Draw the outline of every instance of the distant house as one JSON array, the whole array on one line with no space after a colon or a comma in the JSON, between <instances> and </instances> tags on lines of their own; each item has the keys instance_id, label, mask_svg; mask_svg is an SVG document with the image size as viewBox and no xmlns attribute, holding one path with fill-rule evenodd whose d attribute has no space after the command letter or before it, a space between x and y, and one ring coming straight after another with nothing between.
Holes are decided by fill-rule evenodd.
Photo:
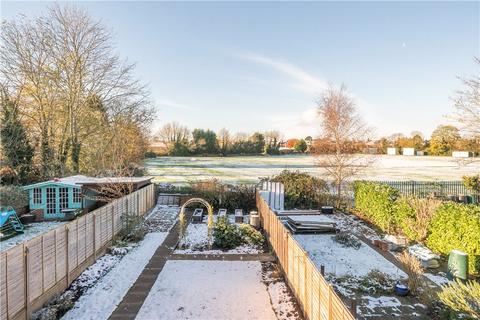
<instances>
[{"instance_id":1,"label":"distant house","mask_svg":"<svg viewBox=\"0 0 480 320\"><path fill-rule=\"evenodd\" d=\"M97 202L84 195L99 193L103 185L118 184L133 184L133 189L136 190L146 185L150 184L151 177L125 177L103 178L96 178L78 175L62 178L58 178L25 186L24 190L28 191L29 197L29 209L34 212L43 219L64 219L67 210L78 209L87 209L96 205Z\"/></svg>"},{"instance_id":2,"label":"distant house","mask_svg":"<svg viewBox=\"0 0 480 320\"><path fill-rule=\"evenodd\" d=\"M387 148L387 155L397 155L397 148L392 147L388 147L390 148Z\"/></svg>"},{"instance_id":3,"label":"distant house","mask_svg":"<svg viewBox=\"0 0 480 320\"><path fill-rule=\"evenodd\" d=\"M457 158L467 158L471 157L472 154L470 152L466 151L453 151L452 153L452 157Z\"/></svg>"},{"instance_id":4,"label":"distant house","mask_svg":"<svg viewBox=\"0 0 480 320\"><path fill-rule=\"evenodd\" d=\"M402 150L402 154L405 156L415 156L415 148L403 148Z\"/></svg>"}]
</instances>

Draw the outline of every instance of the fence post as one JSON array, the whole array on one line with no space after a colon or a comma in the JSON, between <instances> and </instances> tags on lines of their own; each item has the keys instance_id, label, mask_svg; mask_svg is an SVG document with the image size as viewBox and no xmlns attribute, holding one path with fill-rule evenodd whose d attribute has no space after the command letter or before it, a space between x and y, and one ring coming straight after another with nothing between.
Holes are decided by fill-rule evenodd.
<instances>
[{"instance_id":1,"label":"fence post","mask_svg":"<svg viewBox=\"0 0 480 320\"><path fill-rule=\"evenodd\" d=\"M96 215L97 214L93 213L93 251L94 261L96 261Z\"/></svg>"},{"instance_id":2,"label":"fence post","mask_svg":"<svg viewBox=\"0 0 480 320\"><path fill-rule=\"evenodd\" d=\"M25 318L26 320L30 319L30 314L29 295L29 289L28 285L29 281L29 274L28 270L29 262L28 258L29 254L29 250L27 246L26 248L24 243L23 245L24 249L24 280L25 278L24 289L25 309L26 310L25 314ZM7 316L8 318L8 314L7 312ZM7 311L8 313L8 308Z\"/></svg>"},{"instance_id":3,"label":"fence post","mask_svg":"<svg viewBox=\"0 0 480 320\"><path fill-rule=\"evenodd\" d=\"M114 215L114 207L112 204L111 209L111 228L112 236L111 238L113 243L113 241L115 233L115 229L114 220L115 222Z\"/></svg>"},{"instance_id":4,"label":"fence post","mask_svg":"<svg viewBox=\"0 0 480 320\"><path fill-rule=\"evenodd\" d=\"M328 320L332 320L333 319L332 308L332 299L333 291L332 286L330 283L328 286Z\"/></svg>"},{"instance_id":5,"label":"fence post","mask_svg":"<svg viewBox=\"0 0 480 320\"><path fill-rule=\"evenodd\" d=\"M65 229L66 241L65 240L66 248L66 272L67 284L67 288L70 284L69 265L69 230L68 225Z\"/></svg>"},{"instance_id":6,"label":"fence post","mask_svg":"<svg viewBox=\"0 0 480 320\"><path fill-rule=\"evenodd\" d=\"M325 267L326 266L322 265L320 267L320 272L322 276L322 278L325 274Z\"/></svg>"},{"instance_id":7,"label":"fence post","mask_svg":"<svg viewBox=\"0 0 480 320\"><path fill-rule=\"evenodd\" d=\"M356 320L357 314L357 304L356 299L352 299L351 301L350 310L352 315Z\"/></svg>"}]
</instances>

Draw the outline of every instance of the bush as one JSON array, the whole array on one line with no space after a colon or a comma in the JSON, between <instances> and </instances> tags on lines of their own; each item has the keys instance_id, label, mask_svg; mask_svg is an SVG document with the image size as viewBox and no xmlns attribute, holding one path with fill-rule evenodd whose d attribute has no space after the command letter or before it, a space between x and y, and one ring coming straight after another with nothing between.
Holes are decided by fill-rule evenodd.
<instances>
[{"instance_id":1,"label":"bush","mask_svg":"<svg viewBox=\"0 0 480 320\"><path fill-rule=\"evenodd\" d=\"M470 281L463 283L458 280L449 284L438 294L440 301L453 310L459 313L464 314L476 319L480 319L480 284L474 281Z\"/></svg>"},{"instance_id":2,"label":"bush","mask_svg":"<svg viewBox=\"0 0 480 320\"><path fill-rule=\"evenodd\" d=\"M254 228L248 224L241 224L238 228L239 231L242 237L244 243L251 245L262 245L264 240L264 239L261 233Z\"/></svg>"},{"instance_id":3,"label":"bush","mask_svg":"<svg viewBox=\"0 0 480 320\"><path fill-rule=\"evenodd\" d=\"M433 198L402 197L397 200L397 204L395 220L396 220L395 224L399 231L412 241L422 242L426 239L428 231L428 227L437 209L442 203L441 201Z\"/></svg>"},{"instance_id":4,"label":"bush","mask_svg":"<svg viewBox=\"0 0 480 320\"><path fill-rule=\"evenodd\" d=\"M279 174L269 179L269 181L284 183L285 191L285 208L290 209L296 208L297 209L308 209L317 208L330 202L330 197L327 183L323 180L308 174L297 171L284 170Z\"/></svg>"},{"instance_id":5,"label":"bush","mask_svg":"<svg viewBox=\"0 0 480 320\"><path fill-rule=\"evenodd\" d=\"M357 250L361 247L361 242L353 235L347 232L343 232L339 233L334 236L334 240L339 243L344 247L351 247Z\"/></svg>"},{"instance_id":6,"label":"bush","mask_svg":"<svg viewBox=\"0 0 480 320\"><path fill-rule=\"evenodd\" d=\"M22 208L28 205L28 193L19 186L11 185L7 186L0 186L0 206L11 206L18 212Z\"/></svg>"},{"instance_id":7,"label":"bush","mask_svg":"<svg viewBox=\"0 0 480 320\"><path fill-rule=\"evenodd\" d=\"M240 245L243 244L243 240L242 235L239 230L236 226L229 223L227 217L219 217L213 228L214 245L220 248L230 249L235 248Z\"/></svg>"},{"instance_id":8,"label":"bush","mask_svg":"<svg viewBox=\"0 0 480 320\"><path fill-rule=\"evenodd\" d=\"M475 193L480 194L480 175L476 175L472 176L465 176L462 178L464 186L469 190Z\"/></svg>"},{"instance_id":9,"label":"bush","mask_svg":"<svg viewBox=\"0 0 480 320\"><path fill-rule=\"evenodd\" d=\"M220 208L225 208L230 211L240 208L247 212L256 208L255 187L254 185L231 185L223 183L217 179L212 179L208 180L190 182L190 190L193 195L205 199L216 210Z\"/></svg>"},{"instance_id":10,"label":"bush","mask_svg":"<svg viewBox=\"0 0 480 320\"><path fill-rule=\"evenodd\" d=\"M356 210L367 220L376 225L383 231L389 233L394 232L397 227L397 221L396 217L397 207L396 201L399 197L399 191L387 185L374 182L358 181L354 183L355 201Z\"/></svg>"},{"instance_id":11,"label":"bush","mask_svg":"<svg viewBox=\"0 0 480 320\"><path fill-rule=\"evenodd\" d=\"M451 250L456 249L466 252L469 256L469 265L470 273L480 273L480 243L479 239L480 231L480 206L472 205L459 204L451 202L447 202L439 207L428 228L429 235L426 240L427 247L435 251L447 255Z\"/></svg>"},{"instance_id":12,"label":"bush","mask_svg":"<svg viewBox=\"0 0 480 320\"><path fill-rule=\"evenodd\" d=\"M144 157L147 158L156 158L157 156L157 154L155 152L151 151L146 151Z\"/></svg>"}]
</instances>

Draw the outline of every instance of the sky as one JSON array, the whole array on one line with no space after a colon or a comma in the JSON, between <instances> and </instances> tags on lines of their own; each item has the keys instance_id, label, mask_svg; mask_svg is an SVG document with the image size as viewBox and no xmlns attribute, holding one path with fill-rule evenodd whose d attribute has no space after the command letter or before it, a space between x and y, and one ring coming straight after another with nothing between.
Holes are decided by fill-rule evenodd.
<instances>
[{"instance_id":1,"label":"sky","mask_svg":"<svg viewBox=\"0 0 480 320\"><path fill-rule=\"evenodd\" d=\"M378 137L399 132L409 135L415 129L428 136L437 125L446 123L454 109L452 99L462 86L459 77L477 74L480 70L473 57L480 57L480 2L200 2L75 2L113 31L118 55L136 63L136 76L149 85L157 113L152 132L171 120L192 128L228 129L232 132L279 130L288 138L319 135L319 122L316 116L316 102L328 86L346 85L365 121L374 128ZM19 13L31 17L41 14L52 2L15 2L1 1L1 19L22 19Z\"/></svg>"}]
</instances>

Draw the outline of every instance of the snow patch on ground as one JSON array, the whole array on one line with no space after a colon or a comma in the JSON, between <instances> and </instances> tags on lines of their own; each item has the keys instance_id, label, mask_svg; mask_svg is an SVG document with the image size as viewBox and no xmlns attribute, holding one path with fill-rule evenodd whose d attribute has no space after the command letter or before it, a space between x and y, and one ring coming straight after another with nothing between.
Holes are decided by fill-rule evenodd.
<instances>
[{"instance_id":1,"label":"snow patch on ground","mask_svg":"<svg viewBox=\"0 0 480 320\"><path fill-rule=\"evenodd\" d=\"M262 252L261 248L255 246L247 245L242 245L236 248L228 250L208 249L209 245L208 236L208 228L207 224L203 223L190 223L187 228L184 236L180 242L178 248L173 252L176 254L245 254L257 254Z\"/></svg>"},{"instance_id":2,"label":"snow patch on ground","mask_svg":"<svg viewBox=\"0 0 480 320\"><path fill-rule=\"evenodd\" d=\"M445 274L439 274L435 275L430 273L424 273L424 276L433 282L440 287L449 283L451 281L447 279Z\"/></svg>"},{"instance_id":3,"label":"snow patch on ground","mask_svg":"<svg viewBox=\"0 0 480 320\"><path fill-rule=\"evenodd\" d=\"M167 261L137 316L136 320L167 319L251 319L273 320L277 319L270 303L270 299L265 286L262 282L262 270L260 262L218 261Z\"/></svg>"},{"instance_id":4,"label":"snow patch on ground","mask_svg":"<svg viewBox=\"0 0 480 320\"><path fill-rule=\"evenodd\" d=\"M93 287L89 289L76 301L75 306L61 318L74 320L79 319L85 320L90 319L94 320L107 319L121 301L128 290L133 284L157 249L166 237L167 233L151 233L146 235L144 240L120 260L114 262L115 266L96 283ZM102 269L100 265L97 265L98 262L85 271L87 280L90 276L93 280L97 269ZM109 263L113 261L106 258Z\"/></svg>"},{"instance_id":5,"label":"snow patch on ground","mask_svg":"<svg viewBox=\"0 0 480 320\"><path fill-rule=\"evenodd\" d=\"M406 277L406 274L391 263L369 246L363 243L358 250L351 247L344 247L334 239L335 235L323 234L306 235L304 234L298 234L293 236L307 252L319 269L321 265L325 265L325 273L331 273L337 276L353 275L356 276L365 276L371 271L376 269L395 278L401 278Z\"/></svg>"},{"instance_id":6,"label":"snow patch on ground","mask_svg":"<svg viewBox=\"0 0 480 320\"><path fill-rule=\"evenodd\" d=\"M0 252L7 250L13 247L18 244L22 243L42 234L61 225L67 222L55 221L50 222L42 222L32 223L25 226L24 233L18 235L0 242Z\"/></svg>"}]
</instances>

